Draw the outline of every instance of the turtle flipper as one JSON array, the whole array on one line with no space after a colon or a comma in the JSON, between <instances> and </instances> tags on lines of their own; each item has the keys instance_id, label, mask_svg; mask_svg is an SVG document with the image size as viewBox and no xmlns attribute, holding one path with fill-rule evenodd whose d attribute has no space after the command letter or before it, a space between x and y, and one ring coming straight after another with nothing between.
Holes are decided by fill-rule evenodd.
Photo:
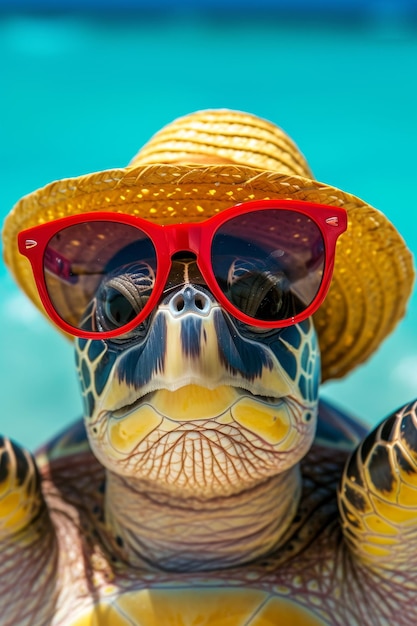
<instances>
[{"instance_id":1,"label":"turtle flipper","mask_svg":"<svg viewBox=\"0 0 417 626\"><path fill-rule=\"evenodd\" d=\"M42 494L40 477L35 460L30 453L10 440L0 436L0 553L1 557L0 578L0 626L20 626L34 624L45 626L51 623L50 617L55 612L56 592L57 552L56 537L46 504Z\"/></svg>"},{"instance_id":2,"label":"turtle flipper","mask_svg":"<svg viewBox=\"0 0 417 626\"><path fill-rule=\"evenodd\" d=\"M39 473L34 459L31 454L10 440L0 436L0 541L4 541L17 535L29 527L34 520L39 517L43 509L46 509L41 490Z\"/></svg>"},{"instance_id":3,"label":"turtle flipper","mask_svg":"<svg viewBox=\"0 0 417 626\"><path fill-rule=\"evenodd\" d=\"M339 491L339 506L344 534L353 553L372 568L381 568L393 571L412 570L417 571L417 475L417 401L406 405L395 412L370 433L358 447L347 462L342 478Z\"/></svg>"}]
</instances>

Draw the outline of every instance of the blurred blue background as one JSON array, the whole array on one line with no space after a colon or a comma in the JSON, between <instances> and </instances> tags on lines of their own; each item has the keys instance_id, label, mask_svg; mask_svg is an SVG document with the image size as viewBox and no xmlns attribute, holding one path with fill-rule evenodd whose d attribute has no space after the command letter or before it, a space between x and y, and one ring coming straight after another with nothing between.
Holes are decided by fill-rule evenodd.
<instances>
[{"instance_id":1,"label":"blurred blue background","mask_svg":"<svg viewBox=\"0 0 417 626\"><path fill-rule=\"evenodd\" d=\"M386 213L403 235L411 249L417 252L416 183L417 105L417 14L415 1L341 0L328 1L230 0L194 3L168 0L105 2L0 1L0 220L22 195L54 179L125 165L141 145L164 124L185 113L208 107L227 107L250 111L278 123L294 138L308 159L316 178L356 194ZM1 325L0 378L1 394L0 431L33 448L81 414L71 345L50 328L48 324L16 288L4 265L0 265L0 321ZM403 403L417 395L417 298L414 294L405 319L368 364L357 369L345 380L324 385L323 394L372 425Z\"/></svg>"}]
</instances>

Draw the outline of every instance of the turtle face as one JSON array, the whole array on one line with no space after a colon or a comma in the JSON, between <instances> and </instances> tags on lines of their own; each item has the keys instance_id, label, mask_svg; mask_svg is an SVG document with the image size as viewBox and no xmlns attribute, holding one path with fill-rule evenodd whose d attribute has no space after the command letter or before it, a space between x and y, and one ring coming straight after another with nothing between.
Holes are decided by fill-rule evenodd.
<instances>
[{"instance_id":1,"label":"turtle face","mask_svg":"<svg viewBox=\"0 0 417 626\"><path fill-rule=\"evenodd\" d=\"M85 407L86 426L92 448L102 464L119 475L158 483L159 487L201 497L230 494L252 487L264 479L290 469L306 454L314 438L320 366L318 346L312 321L277 330L262 330L237 322L221 309L208 290L193 260L175 261L160 305L148 319L129 334L108 340L77 340L76 347L78 367Z\"/></svg>"}]
</instances>

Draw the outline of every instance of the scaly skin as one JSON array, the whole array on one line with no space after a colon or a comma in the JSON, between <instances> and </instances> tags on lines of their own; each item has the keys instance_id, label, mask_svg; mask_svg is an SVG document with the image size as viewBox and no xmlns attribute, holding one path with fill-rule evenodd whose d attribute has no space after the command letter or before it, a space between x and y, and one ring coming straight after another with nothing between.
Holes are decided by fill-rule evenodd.
<instances>
[{"instance_id":1,"label":"scaly skin","mask_svg":"<svg viewBox=\"0 0 417 626\"><path fill-rule=\"evenodd\" d=\"M32 456L3 439L0 466L0 512L1 528L0 612L3 626L190 625L268 626L278 624L312 626L410 626L417 623L414 497L414 480L417 473L415 404L405 408L364 441L349 462L350 440L355 428L335 412L321 414L317 442L312 447L316 426L320 362L316 336L311 319L300 325L266 332L245 327L224 314L205 288L191 262L176 265L164 299L151 318L127 336L107 341L77 341L77 361L85 404L85 425L91 450L82 431L75 428L37 456L41 482ZM94 323L94 306L90 308L85 324ZM337 485L343 475L341 487L338 510Z\"/></svg>"},{"instance_id":2,"label":"scaly skin","mask_svg":"<svg viewBox=\"0 0 417 626\"><path fill-rule=\"evenodd\" d=\"M413 558L417 551L417 402L407 405L387 419L368 436L352 457L344 472L340 492L340 506L344 531L352 552L375 570L386 576L393 572L400 578L404 578L410 586L416 588L417 582L417 560Z\"/></svg>"},{"instance_id":3,"label":"scaly skin","mask_svg":"<svg viewBox=\"0 0 417 626\"><path fill-rule=\"evenodd\" d=\"M43 533L36 560L24 564L24 551L16 537L9 541L9 549L14 551L14 579L10 579L11 569L2 568L0 579L2 592L1 607L4 624L61 624L66 626L143 624L147 626L159 624L256 624L351 625L414 624L416 619L415 588L412 577L385 574L371 569L352 554L342 535L336 499L337 483L348 455L347 450L314 446L302 463L303 493L297 514L288 530L282 547L248 564L194 574L161 571L156 563L131 566L124 560L123 548L104 518L106 495L104 491L106 472L81 442L67 450L61 450L57 459L55 450L39 456L43 488L55 533ZM201 550L209 553L217 532L214 525L212 535ZM36 524L30 526L26 536L36 536ZM59 565L53 561L52 554L61 554ZM193 527L193 512L189 511L190 534ZM35 575L28 575L35 565L39 565ZM48 584L47 570L52 574ZM38 588L32 587L37 578Z\"/></svg>"},{"instance_id":4,"label":"scaly skin","mask_svg":"<svg viewBox=\"0 0 417 626\"><path fill-rule=\"evenodd\" d=\"M57 596L55 575L58 563L58 553L54 527L41 491L40 476L34 458L30 454L8 439L0 436L0 545L1 563L0 584L1 590L0 608L1 622L7 624L31 623L32 616L37 615L39 623L46 623L55 610Z\"/></svg>"}]
</instances>

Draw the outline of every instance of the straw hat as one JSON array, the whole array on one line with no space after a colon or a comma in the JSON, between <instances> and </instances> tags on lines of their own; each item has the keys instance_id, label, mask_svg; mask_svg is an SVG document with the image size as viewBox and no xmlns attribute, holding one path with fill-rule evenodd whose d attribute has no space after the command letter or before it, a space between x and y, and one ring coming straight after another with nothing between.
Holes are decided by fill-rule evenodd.
<instances>
[{"instance_id":1,"label":"straw hat","mask_svg":"<svg viewBox=\"0 0 417 626\"><path fill-rule=\"evenodd\" d=\"M322 354L322 380L343 376L373 353L403 315L413 282L412 258L402 238L383 214L354 196L315 180L304 158L290 138L279 128L269 122L249 114L226 110L213 110L194 113L174 121L155 135L126 168L109 170L55 182L26 196L18 202L6 219L3 234L5 260L16 280L32 301L42 310L28 260L18 253L16 239L18 232L29 227L70 215L99 210L134 214L162 224L184 221L200 221L237 203L254 199L281 198L302 200L344 207L348 214L348 229L338 241L334 277L327 298L314 318Z\"/></svg>"}]
</instances>

